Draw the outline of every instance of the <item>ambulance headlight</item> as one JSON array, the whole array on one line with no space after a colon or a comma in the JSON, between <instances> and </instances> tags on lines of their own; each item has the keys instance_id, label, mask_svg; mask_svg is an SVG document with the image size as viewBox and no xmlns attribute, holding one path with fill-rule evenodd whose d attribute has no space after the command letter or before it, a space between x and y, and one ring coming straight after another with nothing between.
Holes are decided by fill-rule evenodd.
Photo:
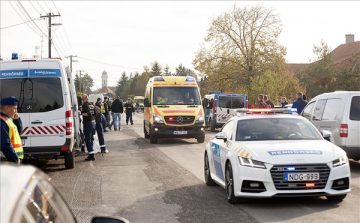
<instances>
[{"instance_id":1,"label":"ambulance headlight","mask_svg":"<svg viewBox=\"0 0 360 223\"><path fill-rule=\"evenodd\" d=\"M202 115L198 115L197 118L196 123L200 123L204 122L204 116Z\"/></svg>"},{"instance_id":2,"label":"ambulance headlight","mask_svg":"<svg viewBox=\"0 0 360 223\"><path fill-rule=\"evenodd\" d=\"M162 117L159 115L154 114L153 117L154 123L163 123Z\"/></svg>"},{"instance_id":3,"label":"ambulance headlight","mask_svg":"<svg viewBox=\"0 0 360 223\"><path fill-rule=\"evenodd\" d=\"M343 156L333 161L333 167L341 166L346 164L348 163L348 159L346 155Z\"/></svg>"},{"instance_id":4,"label":"ambulance headlight","mask_svg":"<svg viewBox=\"0 0 360 223\"><path fill-rule=\"evenodd\" d=\"M239 157L240 164L243 166L245 166L257 168L261 168L266 169L266 167L264 163L260 161L253 160L249 158L241 157Z\"/></svg>"}]
</instances>

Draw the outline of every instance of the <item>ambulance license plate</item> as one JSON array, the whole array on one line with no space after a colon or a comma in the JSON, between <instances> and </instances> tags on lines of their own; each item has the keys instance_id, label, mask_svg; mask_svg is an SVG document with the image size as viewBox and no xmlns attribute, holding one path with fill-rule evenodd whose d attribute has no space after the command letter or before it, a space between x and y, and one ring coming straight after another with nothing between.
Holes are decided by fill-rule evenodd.
<instances>
[{"instance_id":1,"label":"ambulance license plate","mask_svg":"<svg viewBox=\"0 0 360 223\"><path fill-rule=\"evenodd\" d=\"M173 131L173 134L176 135L181 135L186 134L189 132L185 131Z\"/></svg>"},{"instance_id":2,"label":"ambulance license plate","mask_svg":"<svg viewBox=\"0 0 360 223\"><path fill-rule=\"evenodd\" d=\"M284 176L284 181L288 182L291 181L315 181L319 180L320 176L318 172L313 172L309 173L285 173Z\"/></svg>"}]
</instances>

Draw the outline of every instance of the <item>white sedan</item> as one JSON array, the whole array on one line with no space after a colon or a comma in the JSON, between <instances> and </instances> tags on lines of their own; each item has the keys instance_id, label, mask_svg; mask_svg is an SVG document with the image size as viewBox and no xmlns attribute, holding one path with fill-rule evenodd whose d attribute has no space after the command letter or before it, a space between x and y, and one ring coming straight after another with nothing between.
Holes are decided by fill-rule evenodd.
<instances>
[{"instance_id":1,"label":"white sedan","mask_svg":"<svg viewBox=\"0 0 360 223\"><path fill-rule=\"evenodd\" d=\"M342 201L350 191L350 169L346 153L340 148L328 141L331 136L330 132L324 131L320 132L307 120L301 116L288 114L250 114L231 118L216 135L206 145L204 160L205 181L208 186L219 185L225 188L228 201L232 203L244 202L247 198L282 197L326 196L328 200Z\"/></svg>"}]
</instances>

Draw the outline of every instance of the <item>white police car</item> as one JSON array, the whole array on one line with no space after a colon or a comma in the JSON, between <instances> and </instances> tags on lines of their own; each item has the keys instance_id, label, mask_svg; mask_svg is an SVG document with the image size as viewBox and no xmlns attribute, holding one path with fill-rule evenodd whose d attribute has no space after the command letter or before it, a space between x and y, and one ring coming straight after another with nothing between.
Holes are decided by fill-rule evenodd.
<instances>
[{"instance_id":1,"label":"white police car","mask_svg":"<svg viewBox=\"0 0 360 223\"><path fill-rule=\"evenodd\" d=\"M350 169L346 153L340 148L326 140L330 138L331 133L327 131L319 132L310 122L301 116L288 114L274 114L274 111L283 111L287 109L240 109L242 113L262 113L242 115L230 119L216 135L206 145L204 160L205 183L209 186L218 184L226 189L227 200L231 203L245 202L245 198L280 197L325 196L330 200L342 201L350 191Z\"/></svg>"},{"instance_id":2,"label":"white police car","mask_svg":"<svg viewBox=\"0 0 360 223\"><path fill-rule=\"evenodd\" d=\"M59 193L49 181L51 179L38 169L32 166L22 166L8 165L0 164L0 190L1 194L0 199L0 223L32 223L36 222L47 223L75 223L77 222L73 214L68 205ZM94 223L129 223L126 219L110 217L94 217L91 222Z\"/></svg>"}]
</instances>

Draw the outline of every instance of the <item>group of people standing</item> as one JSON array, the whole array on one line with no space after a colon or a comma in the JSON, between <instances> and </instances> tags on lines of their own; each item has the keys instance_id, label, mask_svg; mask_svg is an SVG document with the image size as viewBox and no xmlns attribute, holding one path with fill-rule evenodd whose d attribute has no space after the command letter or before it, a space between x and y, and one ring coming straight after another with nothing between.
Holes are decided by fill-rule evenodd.
<instances>
[{"instance_id":1,"label":"group of people standing","mask_svg":"<svg viewBox=\"0 0 360 223\"><path fill-rule=\"evenodd\" d=\"M274 108L274 104L270 101L270 97L268 95L260 94L258 96L258 102L256 107L259 108Z\"/></svg>"},{"instance_id":2,"label":"group of people standing","mask_svg":"<svg viewBox=\"0 0 360 223\"><path fill-rule=\"evenodd\" d=\"M98 98L96 103L89 102L88 95L84 94L82 96L82 101L81 114L83 118L83 128L82 139L83 143L80 151L85 152L85 144L89 154L85 161L95 161L94 142L94 135L96 130L96 134L97 133L101 151L101 153L109 153L105 145L104 132L107 132L106 128L109 128L110 131L113 125L115 131L121 130L121 116L125 108L126 118L126 125L130 121L131 125L133 125L132 115L135 111L130 99L128 99L124 106L118 95L110 106L109 102L108 97L104 97L104 101L102 103L100 98ZM112 119L110 119L110 114L111 112Z\"/></svg>"}]
</instances>

